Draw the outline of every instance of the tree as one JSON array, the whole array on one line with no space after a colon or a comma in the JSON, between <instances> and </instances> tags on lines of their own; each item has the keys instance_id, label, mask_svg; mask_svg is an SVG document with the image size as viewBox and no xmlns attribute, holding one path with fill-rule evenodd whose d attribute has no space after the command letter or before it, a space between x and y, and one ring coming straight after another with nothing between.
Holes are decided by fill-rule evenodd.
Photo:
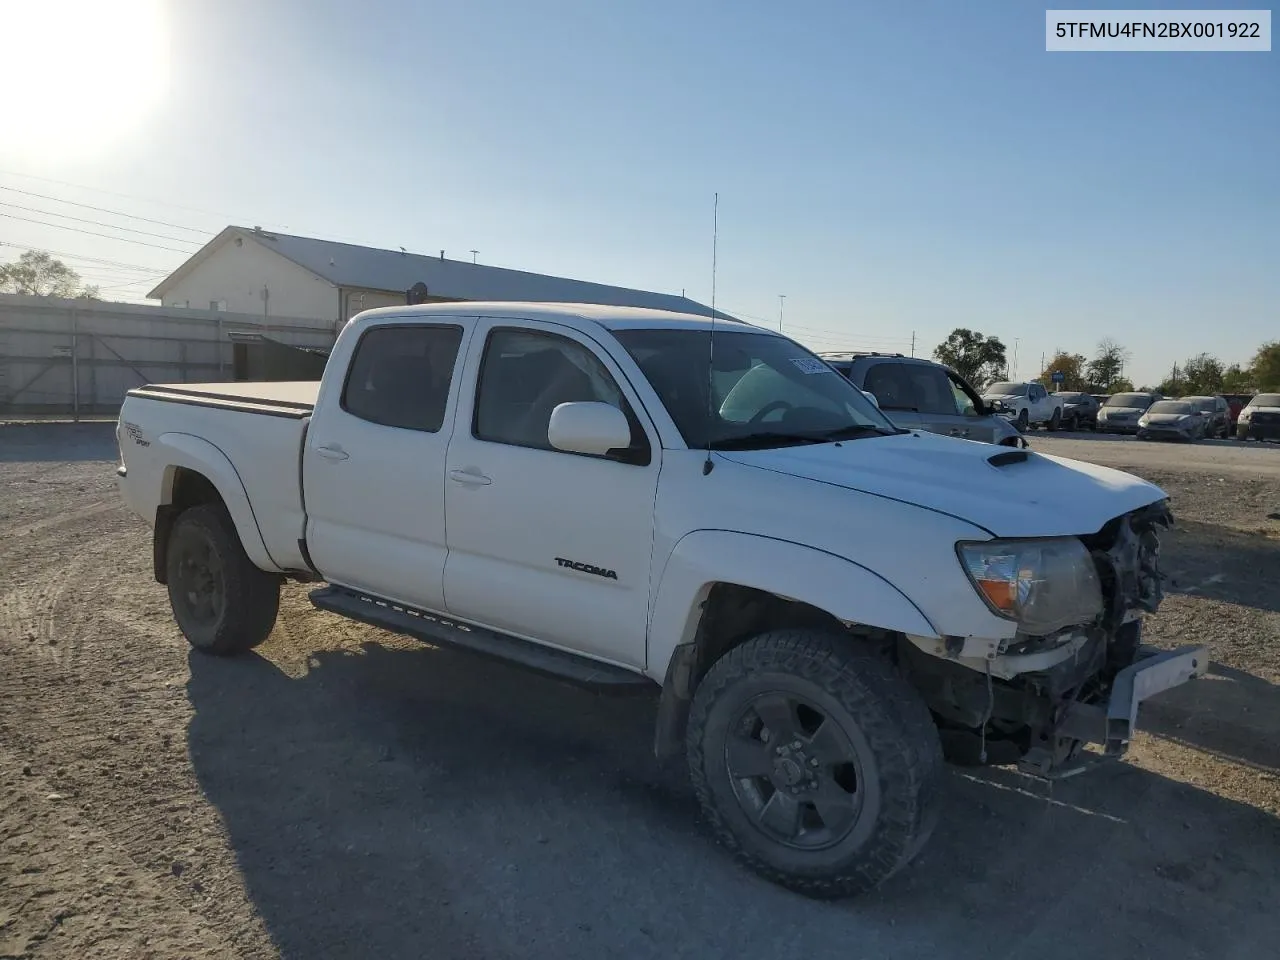
<instances>
[{"instance_id":1,"label":"tree","mask_svg":"<svg viewBox=\"0 0 1280 960\"><path fill-rule=\"evenodd\" d=\"M946 340L936 348L933 355L940 362L954 368L966 380L980 388L988 382L1003 375L1006 370L1006 348L999 338L986 336L978 332L963 328L954 329Z\"/></svg>"},{"instance_id":2,"label":"tree","mask_svg":"<svg viewBox=\"0 0 1280 960\"><path fill-rule=\"evenodd\" d=\"M98 299L98 288L84 285L78 273L45 251L26 250L15 263L0 265L0 292L53 297Z\"/></svg>"},{"instance_id":3,"label":"tree","mask_svg":"<svg viewBox=\"0 0 1280 960\"><path fill-rule=\"evenodd\" d=\"M1064 378L1060 386L1061 390L1077 392L1085 391L1088 385L1086 381L1085 370L1088 362L1086 356L1059 351L1049 362L1039 378L1040 382L1047 385L1055 385L1051 375L1056 372L1063 374Z\"/></svg>"},{"instance_id":4,"label":"tree","mask_svg":"<svg viewBox=\"0 0 1280 960\"><path fill-rule=\"evenodd\" d=\"M1185 388L1185 395L1210 395L1219 393L1223 390L1224 367L1220 360L1207 353L1200 353L1185 362L1182 371Z\"/></svg>"},{"instance_id":5,"label":"tree","mask_svg":"<svg viewBox=\"0 0 1280 960\"><path fill-rule=\"evenodd\" d=\"M1095 358L1088 363L1086 372L1089 381L1099 387L1105 392L1125 392L1117 389L1116 382L1120 377L1124 366L1131 353L1111 338L1105 338L1098 342Z\"/></svg>"},{"instance_id":6,"label":"tree","mask_svg":"<svg viewBox=\"0 0 1280 960\"><path fill-rule=\"evenodd\" d=\"M1249 375L1253 385L1262 391L1280 391L1280 340L1263 343L1258 349L1249 367Z\"/></svg>"},{"instance_id":7,"label":"tree","mask_svg":"<svg viewBox=\"0 0 1280 960\"><path fill-rule=\"evenodd\" d=\"M1238 364L1232 364L1223 371L1222 392L1227 393L1248 393L1253 387L1251 371L1244 369Z\"/></svg>"}]
</instances>

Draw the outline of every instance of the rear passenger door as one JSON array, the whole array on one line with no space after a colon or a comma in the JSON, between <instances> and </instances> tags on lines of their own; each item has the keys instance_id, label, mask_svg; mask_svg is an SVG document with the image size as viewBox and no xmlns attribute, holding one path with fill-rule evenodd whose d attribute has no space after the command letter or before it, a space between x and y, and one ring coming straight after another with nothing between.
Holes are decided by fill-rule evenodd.
<instances>
[{"instance_id":1,"label":"rear passenger door","mask_svg":"<svg viewBox=\"0 0 1280 960\"><path fill-rule=\"evenodd\" d=\"M358 335L342 384L325 385L305 440L302 469L307 522L306 539L312 561L326 580L427 609L444 611L443 582L445 559L445 462L457 400L457 378L453 375L475 323L474 318L433 318L433 322L382 323L369 326Z\"/></svg>"},{"instance_id":2,"label":"rear passenger door","mask_svg":"<svg viewBox=\"0 0 1280 960\"><path fill-rule=\"evenodd\" d=\"M861 388L875 396L881 410L895 426L904 429L920 429L922 424L911 382L906 375L907 365L892 360L872 361L863 372Z\"/></svg>"}]
</instances>

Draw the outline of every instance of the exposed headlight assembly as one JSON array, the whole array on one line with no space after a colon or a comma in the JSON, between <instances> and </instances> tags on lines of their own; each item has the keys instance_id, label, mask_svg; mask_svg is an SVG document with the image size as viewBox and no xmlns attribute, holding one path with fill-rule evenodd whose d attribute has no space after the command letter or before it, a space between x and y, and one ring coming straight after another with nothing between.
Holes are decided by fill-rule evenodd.
<instances>
[{"instance_id":1,"label":"exposed headlight assembly","mask_svg":"<svg viewBox=\"0 0 1280 960\"><path fill-rule=\"evenodd\" d=\"M1034 636L1045 636L1065 627L1090 622L1102 612L1101 586L1092 557L1079 538L1032 539L957 543L957 551L968 576L981 597L997 615L1017 622L1020 632Z\"/></svg>"}]
</instances>

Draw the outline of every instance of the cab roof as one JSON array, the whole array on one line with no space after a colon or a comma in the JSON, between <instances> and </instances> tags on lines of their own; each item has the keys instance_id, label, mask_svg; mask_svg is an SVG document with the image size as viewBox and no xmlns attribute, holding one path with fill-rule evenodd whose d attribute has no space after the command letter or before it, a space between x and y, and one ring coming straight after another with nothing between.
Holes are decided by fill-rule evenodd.
<instances>
[{"instance_id":1,"label":"cab roof","mask_svg":"<svg viewBox=\"0 0 1280 960\"><path fill-rule=\"evenodd\" d=\"M498 318L588 321L611 330L634 329L712 329L712 318L699 315L654 309L577 303L456 301L430 304L385 307L362 312L357 318L393 317L474 316ZM716 329L777 335L774 331L719 314L714 322Z\"/></svg>"}]
</instances>

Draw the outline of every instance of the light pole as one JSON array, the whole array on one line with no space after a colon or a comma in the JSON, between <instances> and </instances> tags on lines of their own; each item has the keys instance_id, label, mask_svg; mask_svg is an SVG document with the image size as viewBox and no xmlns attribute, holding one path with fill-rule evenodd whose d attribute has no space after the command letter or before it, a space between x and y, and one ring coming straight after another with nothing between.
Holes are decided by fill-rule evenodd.
<instances>
[{"instance_id":1,"label":"light pole","mask_svg":"<svg viewBox=\"0 0 1280 960\"><path fill-rule=\"evenodd\" d=\"M787 295L778 295L779 303L779 332L781 333L783 329L784 303Z\"/></svg>"},{"instance_id":2,"label":"light pole","mask_svg":"<svg viewBox=\"0 0 1280 960\"><path fill-rule=\"evenodd\" d=\"M473 263L474 265L477 261L478 250L473 249L469 251L473 254Z\"/></svg>"}]
</instances>

